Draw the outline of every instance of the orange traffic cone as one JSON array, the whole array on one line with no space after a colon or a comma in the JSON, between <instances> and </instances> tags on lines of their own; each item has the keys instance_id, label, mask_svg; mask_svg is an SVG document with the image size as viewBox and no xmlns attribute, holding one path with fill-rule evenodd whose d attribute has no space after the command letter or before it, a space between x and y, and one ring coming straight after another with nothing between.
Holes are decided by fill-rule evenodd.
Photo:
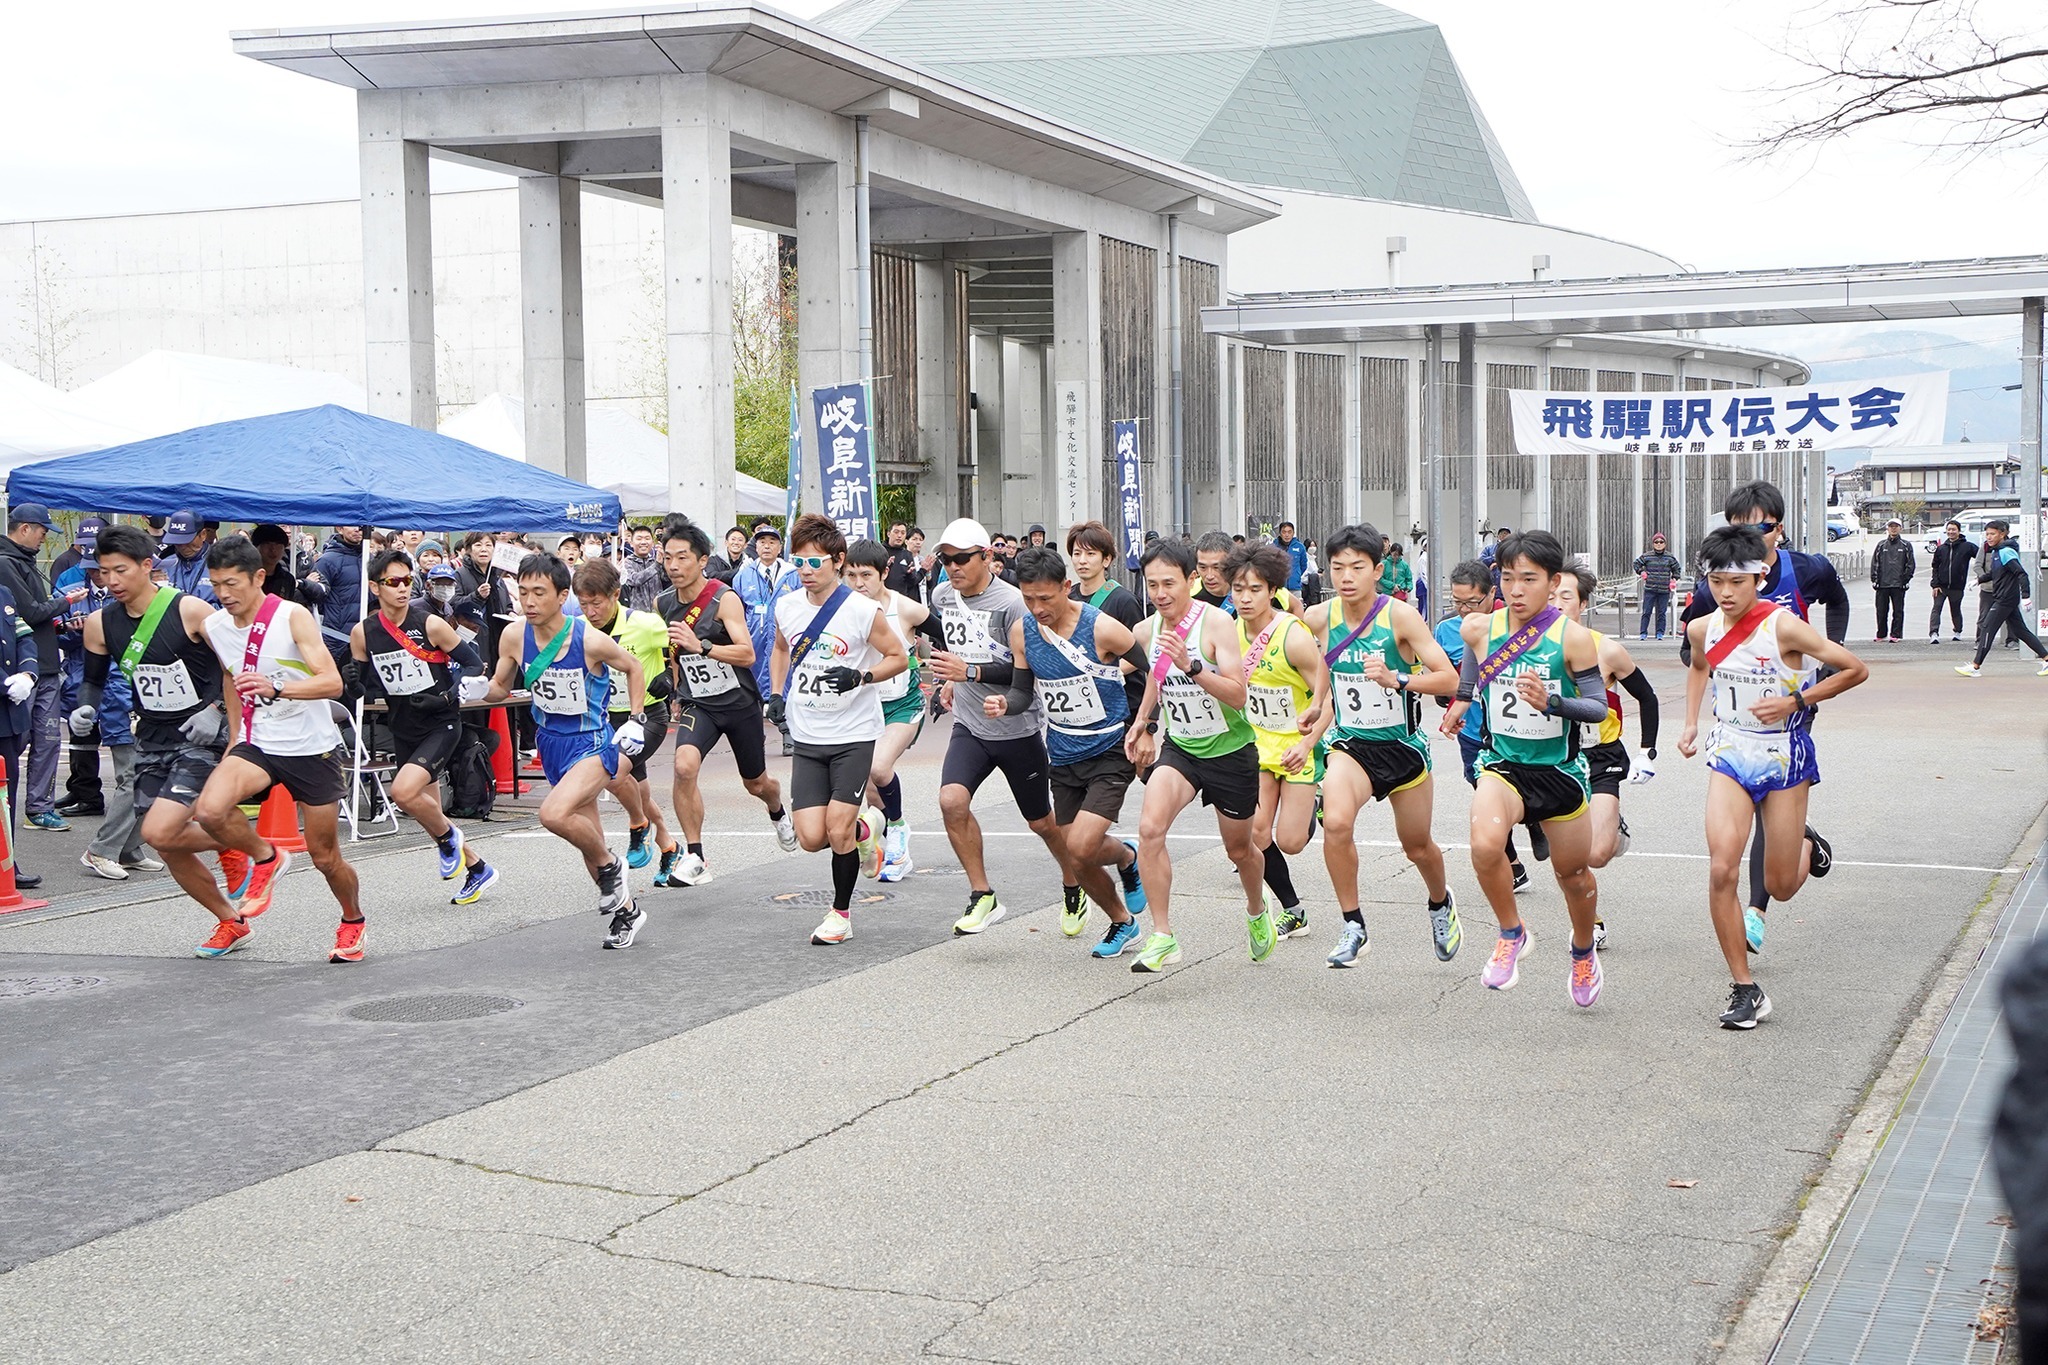
<instances>
[{"instance_id":1,"label":"orange traffic cone","mask_svg":"<svg viewBox=\"0 0 2048 1365\"><path fill-rule=\"evenodd\" d=\"M5 787L7 772L6 761L0 758L0 914L23 910L46 908L51 902L26 898L16 886L14 857L9 834L12 822L6 803Z\"/></svg>"},{"instance_id":2,"label":"orange traffic cone","mask_svg":"<svg viewBox=\"0 0 2048 1365\"><path fill-rule=\"evenodd\" d=\"M514 748L514 740L505 707L492 707L489 712L489 725L499 741L492 755L492 765L498 795L512 795L516 787Z\"/></svg>"},{"instance_id":3,"label":"orange traffic cone","mask_svg":"<svg viewBox=\"0 0 2048 1365\"><path fill-rule=\"evenodd\" d=\"M276 848L297 852L306 851L307 845L300 830L297 805L286 788L281 783L273 786L267 798L263 801L257 823L257 835Z\"/></svg>"}]
</instances>

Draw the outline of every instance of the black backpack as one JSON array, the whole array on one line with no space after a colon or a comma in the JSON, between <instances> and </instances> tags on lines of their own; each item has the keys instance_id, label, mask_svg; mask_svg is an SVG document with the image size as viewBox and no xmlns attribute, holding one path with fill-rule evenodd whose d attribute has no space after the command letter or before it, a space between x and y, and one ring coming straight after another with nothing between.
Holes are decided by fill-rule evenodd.
<instances>
[{"instance_id":1,"label":"black backpack","mask_svg":"<svg viewBox=\"0 0 2048 1365\"><path fill-rule=\"evenodd\" d=\"M502 738L495 732L465 725L460 727L461 735L448 769L451 799L446 814L452 818L488 820L494 808L498 789L491 761Z\"/></svg>"}]
</instances>

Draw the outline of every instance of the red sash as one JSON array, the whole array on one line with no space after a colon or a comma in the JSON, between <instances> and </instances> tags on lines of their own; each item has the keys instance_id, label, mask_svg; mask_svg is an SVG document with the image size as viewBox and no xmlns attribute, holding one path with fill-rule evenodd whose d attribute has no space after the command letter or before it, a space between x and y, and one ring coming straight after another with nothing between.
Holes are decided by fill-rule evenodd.
<instances>
[{"instance_id":1,"label":"red sash","mask_svg":"<svg viewBox=\"0 0 2048 1365\"><path fill-rule=\"evenodd\" d=\"M271 623L283 600L271 594L265 594L247 635L241 672L256 672L260 659L260 654ZM241 701L242 723L242 738L253 745L253 716L256 704L244 694Z\"/></svg>"},{"instance_id":2,"label":"red sash","mask_svg":"<svg viewBox=\"0 0 2048 1365\"><path fill-rule=\"evenodd\" d=\"M1480 666L1479 687L1488 686L1540 640L1561 615L1558 608L1547 606L1519 630L1510 635L1482 661Z\"/></svg>"},{"instance_id":3,"label":"red sash","mask_svg":"<svg viewBox=\"0 0 2048 1365\"><path fill-rule=\"evenodd\" d=\"M416 645L401 628L395 628L379 611L378 619L385 632L400 648L420 661L430 664L445 665L450 658L445 651Z\"/></svg>"},{"instance_id":4,"label":"red sash","mask_svg":"<svg viewBox=\"0 0 2048 1365\"><path fill-rule=\"evenodd\" d=\"M715 596L720 585L716 580L706 579L699 594L683 616L681 623L693 629L704 610ZM681 683L678 657L671 646L667 651L671 684L677 692L686 692ZM619 619L622 626L625 609L622 604Z\"/></svg>"},{"instance_id":5,"label":"red sash","mask_svg":"<svg viewBox=\"0 0 2048 1365\"><path fill-rule=\"evenodd\" d=\"M1706 660L1710 669L1719 665L1760 626L1761 622L1780 607L1772 600L1759 598L1752 606L1706 653Z\"/></svg>"}]
</instances>

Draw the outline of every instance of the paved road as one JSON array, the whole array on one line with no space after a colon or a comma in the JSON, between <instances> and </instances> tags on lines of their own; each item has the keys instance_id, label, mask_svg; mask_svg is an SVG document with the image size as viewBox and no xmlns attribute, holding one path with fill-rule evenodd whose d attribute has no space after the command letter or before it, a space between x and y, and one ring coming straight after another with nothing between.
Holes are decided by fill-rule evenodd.
<instances>
[{"instance_id":1,"label":"paved road","mask_svg":"<svg viewBox=\"0 0 2048 1365\"><path fill-rule=\"evenodd\" d=\"M1836 841L1838 871L1775 916L1760 970L1779 1013L1750 1036L1712 1027L1726 988L1703 913L1699 767L1675 762L1628 798L1636 849L1601 878L1613 940L1607 999L1587 1013L1565 1001L1562 899L1546 884L1525 907L1540 944L1515 993L1478 989L1487 918L1461 851L1450 862L1469 928L1467 950L1449 967L1431 957L1419 891L1378 816L1363 827L1375 952L1358 972L1322 968L1333 919L1315 851L1296 862L1316 931L1254 969L1206 820L1180 825L1188 964L1159 980L1089 961L1041 909L974 940L945 940L961 891L957 874L914 879L840 951L802 946L813 913L769 906L772 891L823 885L821 860L783 860L756 834L720 842L722 881L663 901L642 948L602 954L583 886L548 839L491 841L517 875L499 918L462 928L412 858L371 864L377 956L357 970L306 964L331 922L317 884L298 879L260 933L287 962L178 960L195 912L165 903L0 930L0 975L81 971L111 982L69 997L0 1002L8 1093L45 1121L0 1157L9 1199L0 1303L27 1358L712 1358L1683 1360L1708 1352L1965 918L1992 887L2041 807L2040 683L2016 669L1969 684L1941 658L1899 655L1824 718L1815 822ZM501 991L529 1003L482 1021L412 1026L344 1022L349 1003L434 989ZM1040 853L1005 809L991 820L999 883L1020 910L1057 896ZM1440 788L1438 838L1461 845L1465 800L1455 780ZM938 746L928 738L910 777L915 809L930 810ZM1662 659L1651 673L1675 708L1680 675ZM716 823L746 832L756 817L723 803ZM239 1286L232 1312L216 1305L221 1275Z\"/></svg>"}]
</instances>

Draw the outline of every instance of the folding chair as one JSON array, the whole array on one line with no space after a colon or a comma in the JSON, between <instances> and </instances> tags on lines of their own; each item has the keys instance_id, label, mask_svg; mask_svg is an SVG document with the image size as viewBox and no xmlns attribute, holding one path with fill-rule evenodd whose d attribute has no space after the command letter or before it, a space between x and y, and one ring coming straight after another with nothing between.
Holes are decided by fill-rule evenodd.
<instances>
[{"instance_id":1,"label":"folding chair","mask_svg":"<svg viewBox=\"0 0 2048 1365\"><path fill-rule=\"evenodd\" d=\"M401 833L397 809L391 798L388 784L395 771L395 763L371 753L366 745L358 746L354 711L338 701L329 701L330 712L343 737L344 770L347 782L341 814L349 827L351 842Z\"/></svg>"}]
</instances>

